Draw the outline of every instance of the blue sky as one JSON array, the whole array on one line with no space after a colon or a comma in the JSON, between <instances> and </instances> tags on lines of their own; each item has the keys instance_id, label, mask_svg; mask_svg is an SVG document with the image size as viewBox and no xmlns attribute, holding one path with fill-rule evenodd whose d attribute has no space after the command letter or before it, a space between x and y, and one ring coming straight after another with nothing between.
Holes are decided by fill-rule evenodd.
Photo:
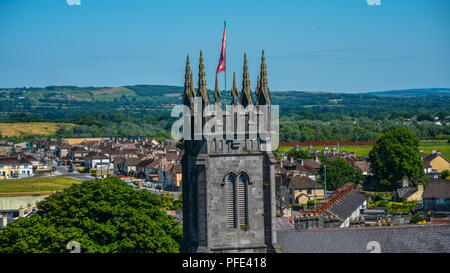
<instances>
[{"instance_id":1,"label":"blue sky","mask_svg":"<svg viewBox=\"0 0 450 273\"><path fill-rule=\"evenodd\" d=\"M247 52L253 89L259 69L261 50L265 49L270 90L295 90L357 92L394 89L450 87L450 0L381 0L381 5L368 5L366 0L280 0L200 1L173 0L157 1L127 0L81 0L81 6L69 6L66 0L0 0L0 87L44 86L54 85L105 86L149 84L183 85L186 53L190 53L195 83L197 79L199 50L203 48L208 85L212 90L220 52L223 21L227 19L227 67L228 87L232 86L232 72L236 72L239 86L241 81L243 54ZM223 71L218 78L223 89Z\"/></svg>"}]
</instances>

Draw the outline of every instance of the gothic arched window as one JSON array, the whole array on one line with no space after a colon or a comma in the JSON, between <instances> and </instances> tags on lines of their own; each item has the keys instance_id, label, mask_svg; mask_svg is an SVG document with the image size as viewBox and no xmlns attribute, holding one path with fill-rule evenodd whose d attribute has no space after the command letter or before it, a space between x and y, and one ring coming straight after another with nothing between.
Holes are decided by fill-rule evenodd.
<instances>
[{"instance_id":1,"label":"gothic arched window","mask_svg":"<svg viewBox=\"0 0 450 273\"><path fill-rule=\"evenodd\" d=\"M237 227L236 206L236 175L232 173L230 173L226 178L226 182L227 204L227 217L228 227L231 228L235 228Z\"/></svg>"},{"instance_id":2,"label":"gothic arched window","mask_svg":"<svg viewBox=\"0 0 450 273\"><path fill-rule=\"evenodd\" d=\"M248 225L248 189L249 179L247 174L245 173L241 173L238 180L237 187L237 191L238 195L237 200L238 215L239 221L239 225Z\"/></svg>"}]
</instances>

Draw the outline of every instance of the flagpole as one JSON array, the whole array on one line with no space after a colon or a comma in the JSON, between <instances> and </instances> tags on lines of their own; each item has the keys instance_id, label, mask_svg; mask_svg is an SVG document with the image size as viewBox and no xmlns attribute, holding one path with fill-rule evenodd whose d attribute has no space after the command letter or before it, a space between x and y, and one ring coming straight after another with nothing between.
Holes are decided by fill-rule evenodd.
<instances>
[{"instance_id":1,"label":"flagpole","mask_svg":"<svg viewBox=\"0 0 450 273\"><path fill-rule=\"evenodd\" d=\"M226 76L226 50L225 50L224 54L224 58L225 72L224 70L225 74L225 97L226 103L224 104L227 105L227 95L226 80L227 77ZM226 21L224 21L224 29L226 29ZM226 110L226 106L225 107L225 112Z\"/></svg>"}]
</instances>

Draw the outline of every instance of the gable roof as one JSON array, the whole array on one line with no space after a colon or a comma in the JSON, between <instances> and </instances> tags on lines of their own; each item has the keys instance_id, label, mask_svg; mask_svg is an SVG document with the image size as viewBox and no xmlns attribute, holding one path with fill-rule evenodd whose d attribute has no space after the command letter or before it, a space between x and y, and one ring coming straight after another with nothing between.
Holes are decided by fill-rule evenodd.
<instances>
[{"instance_id":1,"label":"gable roof","mask_svg":"<svg viewBox=\"0 0 450 273\"><path fill-rule=\"evenodd\" d=\"M317 182L316 182L310 178L305 176L296 176L294 177L290 176L289 178L288 176L289 183L291 183L293 188L296 189L313 189L314 187L314 183L316 189L320 189L324 187L323 186L321 183Z\"/></svg>"},{"instance_id":2,"label":"gable roof","mask_svg":"<svg viewBox=\"0 0 450 273\"><path fill-rule=\"evenodd\" d=\"M398 189L397 188L396 194L397 192L397 196L401 199L405 199L407 198L416 192L417 192L418 189L415 187L406 187Z\"/></svg>"},{"instance_id":3,"label":"gable roof","mask_svg":"<svg viewBox=\"0 0 450 273\"><path fill-rule=\"evenodd\" d=\"M365 195L355 190L352 190L346 194L341 198L337 199L326 211L326 213L330 213L337 216L343 221L350 217L355 210L363 204L366 199L367 199Z\"/></svg>"},{"instance_id":4,"label":"gable roof","mask_svg":"<svg viewBox=\"0 0 450 273\"><path fill-rule=\"evenodd\" d=\"M427 199L441 198L445 198L450 199L450 181L446 180L438 179L433 179L435 180L430 180L428 184L426 185L422 198Z\"/></svg>"},{"instance_id":5,"label":"gable roof","mask_svg":"<svg viewBox=\"0 0 450 273\"><path fill-rule=\"evenodd\" d=\"M354 163L357 168L363 172L365 171L369 171L371 170L370 163L366 161L357 161Z\"/></svg>"},{"instance_id":6,"label":"gable roof","mask_svg":"<svg viewBox=\"0 0 450 273\"><path fill-rule=\"evenodd\" d=\"M142 168L149 168L149 167L154 161L154 159L153 158L150 158L146 159L142 161L138 164L137 163L137 167Z\"/></svg>"},{"instance_id":7,"label":"gable roof","mask_svg":"<svg viewBox=\"0 0 450 273\"><path fill-rule=\"evenodd\" d=\"M432 252L441 253L446 253L450 252L450 240L448 240L448 234L450 234L450 224L434 225L414 225L381 227L359 228L341 228L314 230L305 230L277 231L277 240L279 245L283 246L286 253L369 253L367 246L370 241L374 241L379 242L382 253L428 253Z\"/></svg>"},{"instance_id":8,"label":"gable roof","mask_svg":"<svg viewBox=\"0 0 450 273\"><path fill-rule=\"evenodd\" d=\"M0 165L17 165L26 164L30 164L32 163L28 160L23 158L8 157L0 157Z\"/></svg>"},{"instance_id":9,"label":"gable roof","mask_svg":"<svg viewBox=\"0 0 450 273\"><path fill-rule=\"evenodd\" d=\"M105 155L105 154L98 152L93 151L93 152L88 153L85 157L91 159L108 159L110 158Z\"/></svg>"},{"instance_id":10,"label":"gable roof","mask_svg":"<svg viewBox=\"0 0 450 273\"><path fill-rule=\"evenodd\" d=\"M140 158L136 157L130 157L125 160L126 165L129 166L136 166L143 161Z\"/></svg>"}]
</instances>

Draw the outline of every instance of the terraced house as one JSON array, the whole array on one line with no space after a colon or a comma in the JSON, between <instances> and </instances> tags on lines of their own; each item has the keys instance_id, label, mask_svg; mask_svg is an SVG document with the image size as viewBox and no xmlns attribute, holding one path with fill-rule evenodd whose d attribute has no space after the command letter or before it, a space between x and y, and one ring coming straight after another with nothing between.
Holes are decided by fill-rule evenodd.
<instances>
[{"instance_id":1,"label":"terraced house","mask_svg":"<svg viewBox=\"0 0 450 273\"><path fill-rule=\"evenodd\" d=\"M0 157L0 180L12 179L17 178L24 178L33 176L33 169L32 164L29 160L22 158L20 156L16 158L10 157Z\"/></svg>"}]
</instances>

